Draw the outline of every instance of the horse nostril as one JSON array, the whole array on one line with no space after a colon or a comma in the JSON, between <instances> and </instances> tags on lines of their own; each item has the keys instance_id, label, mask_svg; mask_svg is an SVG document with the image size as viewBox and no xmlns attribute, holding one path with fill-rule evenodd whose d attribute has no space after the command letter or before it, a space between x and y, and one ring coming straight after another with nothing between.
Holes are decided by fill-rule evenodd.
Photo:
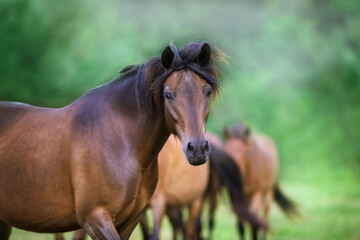
<instances>
[{"instance_id":1,"label":"horse nostril","mask_svg":"<svg viewBox=\"0 0 360 240\"><path fill-rule=\"evenodd\" d=\"M195 147L193 143L191 142L189 142L187 146L187 150L190 152L194 152L195 151Z\"/></svg>"},{"instance_id":2,"label":"horse nostril","mask_svg":"<svg viewBox=\"0 0 360 240\"><path fill-rule=\"evenodd\" d=\"M205 153L205 152L209 152L210 148L209 142L206 140L204 141L203 142L201 146L202 151Z\"/></svg>"}]
</instances>

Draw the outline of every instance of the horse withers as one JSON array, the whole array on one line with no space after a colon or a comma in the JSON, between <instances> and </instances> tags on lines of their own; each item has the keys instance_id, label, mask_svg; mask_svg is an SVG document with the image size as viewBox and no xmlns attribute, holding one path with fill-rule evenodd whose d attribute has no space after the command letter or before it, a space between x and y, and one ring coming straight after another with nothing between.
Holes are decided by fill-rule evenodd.
<instances>
[{"instance_id":1,"label":"horse withers","mask_svg":"<svg viewBox=\"0 0 360 240\"><path fill-rule=\"evenodd\" d=\"M8 239L12 226L30 231L51 233L69 231L83 227L92 239L128 239L139 220L140 214L148 203L155 189L158 175L157 155L171 133L179 135L188 162L194 165L204 164L211 149L205 136L205 122L208 115L210 98L215 95L219 87L218 77L220 72L217 65L222 59L222 53L209 43L190 43L180 50L173 45L168 46L159 57L155 57L142 64L125 68L120 76L109 83L94 89L66 107L55 109L45 108L10 102L0 102L0 239Z\"/></svg>"}]
</instances>

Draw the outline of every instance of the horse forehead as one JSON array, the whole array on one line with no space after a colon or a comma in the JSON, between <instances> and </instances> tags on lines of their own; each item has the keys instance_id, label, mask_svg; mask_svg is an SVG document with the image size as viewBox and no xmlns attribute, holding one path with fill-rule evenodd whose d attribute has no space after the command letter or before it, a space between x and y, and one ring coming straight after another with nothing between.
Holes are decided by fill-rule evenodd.
<instances>
[{"instance_id":1,"label":"horse forehead","mask_svg":"<svg viewBox=\"0 0 360 240\"><path fill-rule=\"evenodd\" d=\"M194 86L198 86L200 87L204 85L207 82L203 79L197 74L191 71L184 71L181 79L181 83L187 86L194 87Z\"/></svg>"},{"instance_id":2,"label":"horse forehead","mask_svg":"<svg viewBox=\"0 0 360 240\"><path fill-rule=\"evenodd\" d=\"M187 91L191 90L192 91L202 87L202 86L206 84L206 81L200 77L200 76L195 73L191 71L187 71L183 70L184 71L178 71L173 73L170 78L171 80L167 82L166 86L167 85L171 87L171 88L182 89L187 89Z\"/></svg>"}]
</instances>

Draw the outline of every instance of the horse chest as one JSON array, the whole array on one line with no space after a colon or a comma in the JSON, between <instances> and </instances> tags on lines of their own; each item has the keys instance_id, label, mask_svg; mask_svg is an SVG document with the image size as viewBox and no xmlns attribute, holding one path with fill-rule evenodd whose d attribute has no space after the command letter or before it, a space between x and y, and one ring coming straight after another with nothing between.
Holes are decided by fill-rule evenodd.
<instances>
[{"instance_id":1,"label":"horse chest","mask_svg":"<svg viewBox=\"0 0 360 240\"><path fill-rule=\"evenodd\" d=\"M115 227L120 231L137 221L138 216L146 206L155 189L157 180L157 162L155 161L146 169L142 169L139 163L139 159L130 154L126 154L122 150L123 156L108 151L106 157L89 159L95 155L93 154L82 156L79 161L73 161L73 175L75 190L75 198L77 210L80 214L79 218L84 222L88 215L98 207L102 207L111 217Z\"/></svg>"},{"instance_id":2,"label":"horse chest","mask_svg":"<svg viewBox=\"0 0 360 240\"><path fill-rule=\"evenodd\" d=\"M114 225L120 227L120 228L125 227L132 222L136 221L141 212L146 208L155 189L157 181L157 169L151 168L145 171L138 171L134 173L131 179L131 184L127 184L122 190L119 197L123 201L119 201L117 204L115 203L117 209L114 218Z\"/></svg>"},{"instance_id":3,"label":"horse chest","mask_svg":"<svg viewBox=\"0 0 360 240\"><path fill-rule=\"evenodd\" d=\"M167 180L166 187L163 191L167 192L166 193L167 201L169 205L174 206L182 206L190 203L203 194L206 188L208 182L209 174L209 162L199 166L193 166L188 163L185 159L181 159L181 161L177 161L177 163L171 172L166 173L169 175Z\"/></svg>"}]
</instances>

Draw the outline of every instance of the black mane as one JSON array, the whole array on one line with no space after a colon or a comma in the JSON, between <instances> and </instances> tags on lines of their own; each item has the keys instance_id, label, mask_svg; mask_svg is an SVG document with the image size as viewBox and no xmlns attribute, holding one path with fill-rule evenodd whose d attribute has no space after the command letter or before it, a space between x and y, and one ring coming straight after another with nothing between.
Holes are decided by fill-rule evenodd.
<instances>
[{"instance_id":1,"label":"black mane","mask_svg":"<svg viewBox=\"0 0 360 240\"><path fill-rule=\"evenodd\" d=\"M178 57L175 57L171 66L167 69L165 69L162 63L161 57L154 57L141 64L127 66L120 71L120 76L108 84L112 85L122 81L128 78L132 78L136 80L135 87L136 97L139 108L148 116L154 116L155 113L161 113L163 110L163 85L165 81L173 72L181 70L190 70L197 74L209 83L213 87L214 97L220 88L220 84L219 80L222 76L220 69L220 64L225 62L223 52L210 44L211 50L210 60L207 65L201 66L197 61L201 48L204 43L190 43L179 50Z\"/></svg>"}]
</instances>

